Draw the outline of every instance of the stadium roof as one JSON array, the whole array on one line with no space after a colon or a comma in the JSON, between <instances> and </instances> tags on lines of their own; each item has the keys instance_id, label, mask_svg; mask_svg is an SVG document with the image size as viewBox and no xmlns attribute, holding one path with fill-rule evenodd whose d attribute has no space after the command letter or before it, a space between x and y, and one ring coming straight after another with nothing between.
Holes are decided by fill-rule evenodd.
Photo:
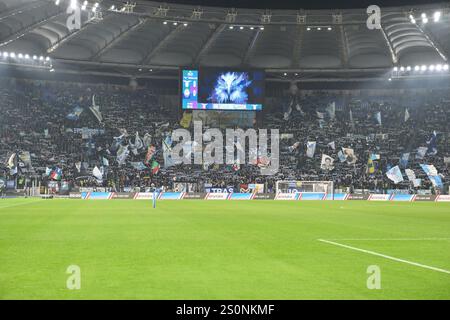
<instances>
[{"instance_id":1,"label":"stadium roof","mask_svg":"<svg viewBox=\"0 0 450 320\"><path fill-rule=\"evenodd\" d=\"M88 1L85 10L81 11L81 28L70 31L67 25L69 0L0 0L0 51L36 55L50 56L55 63L64 66L84 66L91 69L128 70L176 70L181 66L221 66L245 68L250 67L263 68L270 72L280 72L295 71L314 74L382 72L395 66L409 66L446 63L450 50L450 12L448 4L422 6L382 7L381 30L368 30L366 23L368 15L364 9L320 10L292 10L238 9L215 7L203 7L147 1L138 1L134 8L124 8L123 1L99 1L99 7L93 12L94 1ZM442 13L439 22L434 22L433 17L435 11ZM424 23L421 14L426 12L428 23ZM410 14L414 17L415 23L411 22Z\"/></svg>"}]
</instances>

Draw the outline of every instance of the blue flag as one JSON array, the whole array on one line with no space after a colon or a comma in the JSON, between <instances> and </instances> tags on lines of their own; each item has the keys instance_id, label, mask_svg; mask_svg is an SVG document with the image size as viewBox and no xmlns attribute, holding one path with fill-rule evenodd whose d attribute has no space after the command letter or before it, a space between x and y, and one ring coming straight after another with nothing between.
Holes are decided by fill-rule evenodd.
<instances>
[{"instance_id":1,"label":"blue flag","mask_svg":"<svg viewBox=\"0 0 450 320\"><path fill-rule=\"evenodd\" d=\"M424 172L425 172L432 183L434 187L436 187L440 189L443 189L443 184L441 176L438 173L436 168L432 165L420 164L420 165Z\"/></svg>"},{"instance_id":2,"label":"blue flag","mask_svg":"<svg viewBox=\"0 0 450 320\"><path fill-rule=\"evenodd\" d=\"M410 153L403 153L400 159L400 165L402 168L406 168L408 166L410 155Z\"/></svg>"}]
</instances>

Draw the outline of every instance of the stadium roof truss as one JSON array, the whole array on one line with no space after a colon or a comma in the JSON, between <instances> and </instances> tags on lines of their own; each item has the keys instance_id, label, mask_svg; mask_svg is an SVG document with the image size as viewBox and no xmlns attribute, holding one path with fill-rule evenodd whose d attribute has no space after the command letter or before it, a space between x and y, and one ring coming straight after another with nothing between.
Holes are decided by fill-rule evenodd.
<instances>
[{"instance_id":1,"label":"stadium roof truss","mask_svg":"<svg viewBox=\"0 0 450 320\"><path fill-rule=\"evenodd\" d=\"M193 67L204 66L247 68L263 68L272 73L296 72L310 75L383 73L397 65L414 65L446 63L450 52L450 13L448 5L381 8L381 29L369 30L366 24L368 14L363 10L260 10L207 7L200 8L186 5L164 5L149 1L137 1L136 6L125 8L123 1L99 1L98 10L102 11L101 19L95 19L91 11L94 1L88 1L86 10L81 11L80 29L70 30L66 22L69 15L66 10L72 0L0 0L0 51L51 56L54 65L75 69L81 65L92 70L124 70L128 73L139 70L177 70L181 66ZM443 13L439 23L412 22L410 15L419 17L422 12L427 12L431 15L436 9Z\"/></svg>"}]
</instances>

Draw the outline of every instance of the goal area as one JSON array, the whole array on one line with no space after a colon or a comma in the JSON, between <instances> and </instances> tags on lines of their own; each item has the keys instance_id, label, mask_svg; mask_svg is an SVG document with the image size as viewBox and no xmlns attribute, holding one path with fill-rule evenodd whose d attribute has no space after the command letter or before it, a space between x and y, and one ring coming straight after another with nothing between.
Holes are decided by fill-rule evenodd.
<instances>
[{"instance_id":1,"label":"goal area","mask_svg":"<svg viewBox=\"0 0 450 320\"><path fill-rule=\"evenodd\" d=\"M276 181L276 193L322 193L333 196L334 194L334 185L333 181L301 181L290 180L286 181Z\"/></svg>"}]
</instances>

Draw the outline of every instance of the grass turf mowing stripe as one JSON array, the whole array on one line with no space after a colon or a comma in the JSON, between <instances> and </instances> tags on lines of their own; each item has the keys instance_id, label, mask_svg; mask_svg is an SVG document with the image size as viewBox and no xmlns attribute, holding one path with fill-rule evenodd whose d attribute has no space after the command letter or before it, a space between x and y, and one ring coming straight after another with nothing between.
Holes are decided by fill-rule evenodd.
<instances>
[{"instance_id":1,"label":"grass turf mowing stripe","mask_svg":"<svg viewBox=\"0 0 450 320\"><path fill-rule=\"evenodd\" d=\"M369 254L381 257L395 261L404 263L431 270L448 274L450 274L450 271L418 263L402 259L386 255L372 251L367 250L347 245L339 243L332 241L322 239L318 239L318 241L349 249Z\"/></svg>"}]
</instances>

